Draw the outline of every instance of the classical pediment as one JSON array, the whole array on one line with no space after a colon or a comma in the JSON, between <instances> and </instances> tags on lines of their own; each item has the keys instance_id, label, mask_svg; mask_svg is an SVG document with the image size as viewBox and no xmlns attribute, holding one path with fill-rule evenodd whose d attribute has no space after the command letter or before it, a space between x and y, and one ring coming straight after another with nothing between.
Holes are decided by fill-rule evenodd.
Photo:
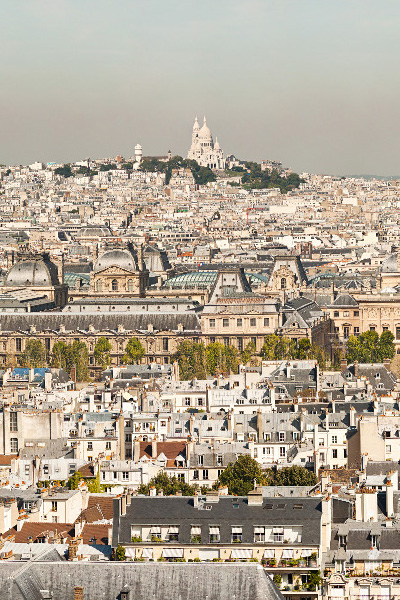
<instances>
[{"instance_id":1,"label":"classical pediment","mask_svg":"<svg viewBox=\"0 0 400 600\"><path fill-rule=\"evenodd\" d=\"M134 276L139 274L135 271L133 271L119 267L115 266L110 266L103 269L97 271L93 274L97 277L102 276Z\"/></svg>"}]
</instances>

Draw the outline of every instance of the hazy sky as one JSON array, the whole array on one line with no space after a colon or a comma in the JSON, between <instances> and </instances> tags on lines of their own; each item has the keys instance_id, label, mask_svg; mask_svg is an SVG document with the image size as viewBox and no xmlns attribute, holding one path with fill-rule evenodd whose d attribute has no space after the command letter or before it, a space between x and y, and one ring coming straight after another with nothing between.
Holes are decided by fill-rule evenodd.
<instances>
[{"instance_id":1,"label":"hazy sky","mask_svg":"<svg viewBox=\"0 0 400 600\"><path fill-rule=\"evenodd\" d=\"M225 151L243 159L274 158L300 172L400 174L400 0L11 0L0 0L0 163L23 164L34 161L71 161L83 158L133 154L134 145L141 142L145 154L165 154L167 150L185 155L189 147L194 116L206 114L209 126Z\"/></svg>"}]
</instances>

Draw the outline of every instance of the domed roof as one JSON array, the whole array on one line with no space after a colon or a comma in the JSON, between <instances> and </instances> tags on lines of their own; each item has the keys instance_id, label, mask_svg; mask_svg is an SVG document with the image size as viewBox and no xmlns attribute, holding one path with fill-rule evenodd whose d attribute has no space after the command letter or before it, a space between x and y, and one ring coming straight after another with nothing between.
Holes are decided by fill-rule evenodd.
<instances>
[{"instance_id":1,"label":"domed roof","mask_svg":"<svg viewBox=\"0 0 400 600\"><path fill-rule=\"evenodd\" d=\"M399 273L398 255L397 253L393 253L388 256L382 263L381 268L381 273Z\"/></svg>"},{"instance_id":2,"label":"domed roof","mask_svg":"<svg viewBox=\"0 0 400 600\"><path fill-rule=\"evenodd\" d=\"M111 266L120 267L125 270L136 271L137 269L136 261L134 255L127 249L116 249L107 251L100 256L97 260L94 265L94 272L110 267Z\"/></svg>"},{"instance_id":3,"label":"domed roof","mask_svg":"<svg viewBox=\"0 0 400 600\"><path fill-rule=\"evenodd\" d=\"M76 238L94 238L111 236L112 234L109 228L105 226L88 226L82 228L77 234Z\"/></svg>"},{"instance_id":4,"label":"domed roof","mask_svg":"<svg viewBox=\"0 0 400 600\"><path fill-rule=\"evenodd\" d=\"M206 141L212 141L212 135L211 131L207 125L205 116L204 119L204 123L199 132L199 138Z\"/></svg>"},{"instance_id":5,"label":"domed roof","mask_svg":"<svg viewBox=\"0 0 400 600\"><path fill-rule=\"evenodd\" d=\"M11 267L5 281L5 286L13 287L17 286L26 287L43 287L59 285L57 267L46 257L38 256L21 260Z\"/></svg>"}]
</instances>

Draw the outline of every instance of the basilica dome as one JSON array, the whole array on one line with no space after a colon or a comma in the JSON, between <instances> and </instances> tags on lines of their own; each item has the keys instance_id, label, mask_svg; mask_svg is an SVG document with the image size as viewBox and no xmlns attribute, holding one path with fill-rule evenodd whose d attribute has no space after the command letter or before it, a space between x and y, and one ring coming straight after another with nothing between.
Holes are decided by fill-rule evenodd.
<instances>
[{"instance_id":1,"label":"basilica dome","mask_svg":"<svg viewBox=\"0 0 400 600\"><path fill-rule=\"evenodd\" d=\"M119 267L126 270L133 271L138 270L135 256L127 249L116 249L107 251L100 256L97 260L94 265L94 272L110 267Z\"/></svg>"},{"instance_id":2,"label":"basilica dome","mask_svg":"<svg viewBox=\"0 0 400 600\"><path fill-rule=\"evenodd\" d=\"M203 141L212 141L212 135L211 131L207 125L206 123L206 119L204 119L204 123L199 132L199 138Z\"/></svg>"},{"instance_id":3,"label":"basilica dome","mask_svg":"<svg viewBox=\"0 0 400 600\"><path fill-rule=\"evenodd\" d=\"M109 228L105 226L88 226L80 229L76 235L77 238L92 238L107 237L112 235L112 234Z\"/></svg>"},{"instance_id":4,"label":"basilica dome","mask_svg":"<svg viewBox=\"0 0 400 600\"><path fill-rule=\"evenodd\" d=\"M46 287L59 285L58 273L56 265L50 261L48 257L39 256L37 257L33 256L19 261L11 267L5 281L5 286L11 287Z\"/></svg>"}]
</instances>

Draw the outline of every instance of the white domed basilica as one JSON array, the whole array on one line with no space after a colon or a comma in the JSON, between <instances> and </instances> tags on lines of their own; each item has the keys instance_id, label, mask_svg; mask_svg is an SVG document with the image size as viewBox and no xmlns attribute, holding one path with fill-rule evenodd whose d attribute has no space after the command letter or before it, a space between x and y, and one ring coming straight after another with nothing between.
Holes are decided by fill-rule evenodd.
<instances>
[{"instance_id":1,"label":"white domed basilica","mask_svg":"<svg viewBox=\"0 0 400 600\"><path fill-rule=\"evenodd\" d=\"M196 117L193 128L192 137L192 143L187 158L197 161L200 166L207 167L214 169L225 169L225 161L223 152L218 142L217 137L214 145L211 131L207 125L205 116L203 126L200 128L197 117Z\"/></svg>"}]
</instances>

